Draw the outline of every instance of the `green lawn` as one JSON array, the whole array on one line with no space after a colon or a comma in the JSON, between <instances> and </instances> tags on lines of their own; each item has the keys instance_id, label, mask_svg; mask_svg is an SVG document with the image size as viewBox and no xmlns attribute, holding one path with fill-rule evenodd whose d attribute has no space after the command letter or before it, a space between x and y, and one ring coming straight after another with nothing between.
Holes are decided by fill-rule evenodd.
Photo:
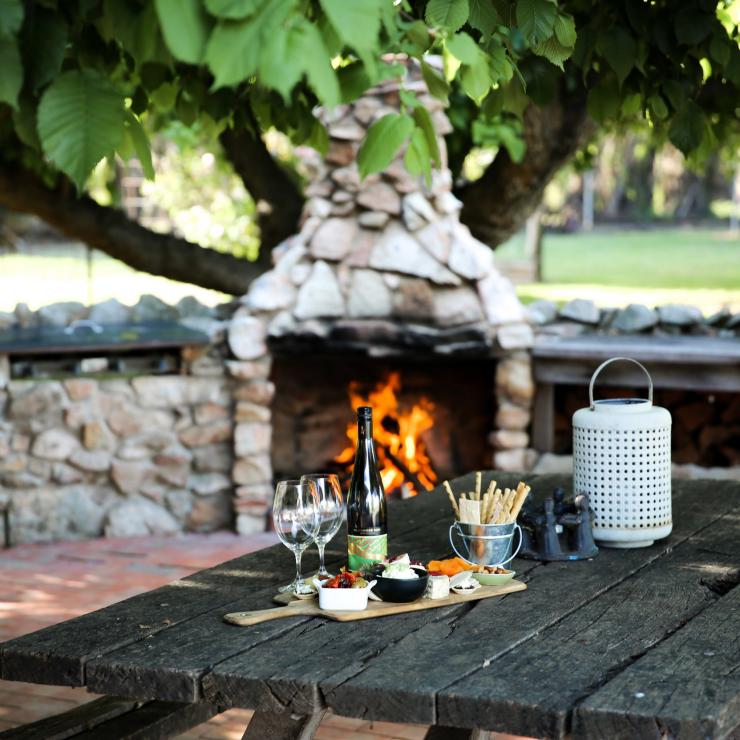
<instances>
[{"instance_id":1,"label":"green lawn","mask_svg":"<svg viewBox=\"0 0 740 740\"><path fill-rule=\"evenodd\" d=\"M544 283L517 285L517 291L524 302L546 297L561 303L578 297L589 298L604 306L618 306L633 302L655 305L672 302L695 304L708 313L724 305L740 311L740 239L723 231L672 228L637 231L600 230L589 234L546 234L543 243ZM210 306L226 298L219 293L137 272L119 262L99 253L95 254L92 264L92 279L88 280L84 248L74 244L35 247L31 254L0 254L0 310L10 311L19 302L26 302L34 309L51 302L75 300L90 304L114 297L129 305L135 303L141 294L152 293L172 304L185 295L194 295ZM507 263L521 262L523 258L523 239L518 235L496 251L496 259L505 271Z\"/></svg>"},{"instance_id":2,"label":"green lawn","mask_svg":"<svg viewBox=\"0 0 740 740\"><path fill-rule=\"evenodd\" d=\"M669 302L695 303L706 311L714 311L724 304L740 310L740 237L721 230L671 228L662 229L623 231L601 230L590 233L568 234L546 234L543 243L543 283L518 285L518 291L524 301L545 297L561 302L577 297L591 298L601 305L623 305L630 302L639 302L653 305ZM505 268L505 262L523 260L523 237L519 234L496 251L496 258Z\"/></svg>"},{"instance_id":3,"label":"green lawn","mask_svg":"<svg viewBox=\"0 0 740 740\"><path fill-rule=\"evenodd\" d=\"M94 253L91 275L89 280L85 249L77 244L35 247L32 254L0 254L0 310L11 311L18 302L25 302L33 309L58 301L79 301L86 304L97 303L114 297L126 304L134 305L142 294L153 294L172 305L185 296L192 295L208 305L216 305L227 297L217 292L135 271L126 265L99 252Z\"/></svg>"}]
</instances>

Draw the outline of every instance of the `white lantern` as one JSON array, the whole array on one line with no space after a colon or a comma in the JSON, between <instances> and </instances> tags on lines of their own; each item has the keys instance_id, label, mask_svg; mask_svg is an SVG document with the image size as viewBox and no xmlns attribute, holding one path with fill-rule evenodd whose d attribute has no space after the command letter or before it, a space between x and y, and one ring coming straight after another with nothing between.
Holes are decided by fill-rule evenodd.
<instances>
[{"instance_id":1,"label":"white lantern","mask_svg":"<svg viewBox=\"0 0 740 740\"><path fill-rule=\"evenodd\" d=\"M633 359L617 357L602 363L593 374L589 387L590 407L577 410L573 416L573 445L574 493L587 493L595 514L592 533L599 544L611 547L630 548L649 546L657 539L668 536L672 530L671 489L671 415L665 408L653 406L653 386L649 373L643 365ZM594 385L597 377L606 366L616 361L629 361L638 365L646 374L649 384L648 399L632 398L594 400Z\"/></svg>"}]
</instances>

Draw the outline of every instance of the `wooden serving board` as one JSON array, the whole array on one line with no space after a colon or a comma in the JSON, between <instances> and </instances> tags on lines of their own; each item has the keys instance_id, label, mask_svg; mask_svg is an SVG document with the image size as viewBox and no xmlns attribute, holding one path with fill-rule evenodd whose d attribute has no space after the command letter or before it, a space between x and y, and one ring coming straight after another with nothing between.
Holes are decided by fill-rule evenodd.
<instances>
[{"instance_id":1,"label":"wooden serving board","mask_svg":"<svg viewBox=\"0 0 740 740\"><path fill-rule=\"evenodd\" d=\"M516 580L504 584L493 586L483 586L472 593L463 595L452 593L444 599L433 600L422 598L410 603L399 603L368 601L367 609L362 611L326 611L319 608L318 598L307 600L293 598L290 594L279 594L272 600L283 605L277 608L229 613L224 616L224 621L239 626L248 626L271 620L299 616L318 616L342 622L362 620L453 605L469 601L475 601L499 596L527 589L526 584Z\"/></svg>"}]
</instances>

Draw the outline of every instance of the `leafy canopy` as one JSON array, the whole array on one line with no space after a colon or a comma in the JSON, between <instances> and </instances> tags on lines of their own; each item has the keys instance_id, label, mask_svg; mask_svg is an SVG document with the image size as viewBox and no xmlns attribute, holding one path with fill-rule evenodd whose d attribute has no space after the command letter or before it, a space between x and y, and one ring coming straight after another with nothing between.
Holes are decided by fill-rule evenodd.
<instances>
[{"instance_id":1,"label":"leafy canopy","mask_svg":"<svg viewBox=\"0 0 740 740\"><path fill-rule=\"evenodd\" d=\"M563 92L584 91L590 115L602 125L646 125L656 137L668 138L689 157L700 158L737 133L740 65L738 0L464 0L0 0L0 143L3 159L14 158L52 178L61 170L82 190L90 172L103 157L138 155L148 175L153 176L147 133L176 120L215 133L230 125L263 131L275 126L294 142L324 148L329 138L314 114L317 104L329 107L354 100L375 83L403 75L402 54L419 60L426 85L434 96L452 100L451 118L465 145L503 146L515 161L524 155L522 116L529 103L545 105ZM375 121L359 153L361 174L382 170L404 146L408 170L428 177L440 159L431 119L412 91L403 90L400 111Z\"/></svg>"}]
</instances>

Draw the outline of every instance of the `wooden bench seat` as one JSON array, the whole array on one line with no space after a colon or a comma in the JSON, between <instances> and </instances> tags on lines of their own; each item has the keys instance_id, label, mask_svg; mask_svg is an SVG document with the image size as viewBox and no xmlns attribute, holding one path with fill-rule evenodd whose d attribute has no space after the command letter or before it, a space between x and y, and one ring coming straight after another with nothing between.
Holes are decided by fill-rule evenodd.
<instances>
[{"instance_id":1,"label":"wooden bench seat","mask_svg":"<svg viewBox=\"0 0 740 740\"><path fill-rule=\"evenodd\" d=\"M81 740L159 740L180 734L206 721L221 711L218 707L208 704L197 704L157 701L139 701L117 697L102 697L63 713L5 731L0 733L1 740L66 740L70 738Z\"/></svg>"}]
</instances>

